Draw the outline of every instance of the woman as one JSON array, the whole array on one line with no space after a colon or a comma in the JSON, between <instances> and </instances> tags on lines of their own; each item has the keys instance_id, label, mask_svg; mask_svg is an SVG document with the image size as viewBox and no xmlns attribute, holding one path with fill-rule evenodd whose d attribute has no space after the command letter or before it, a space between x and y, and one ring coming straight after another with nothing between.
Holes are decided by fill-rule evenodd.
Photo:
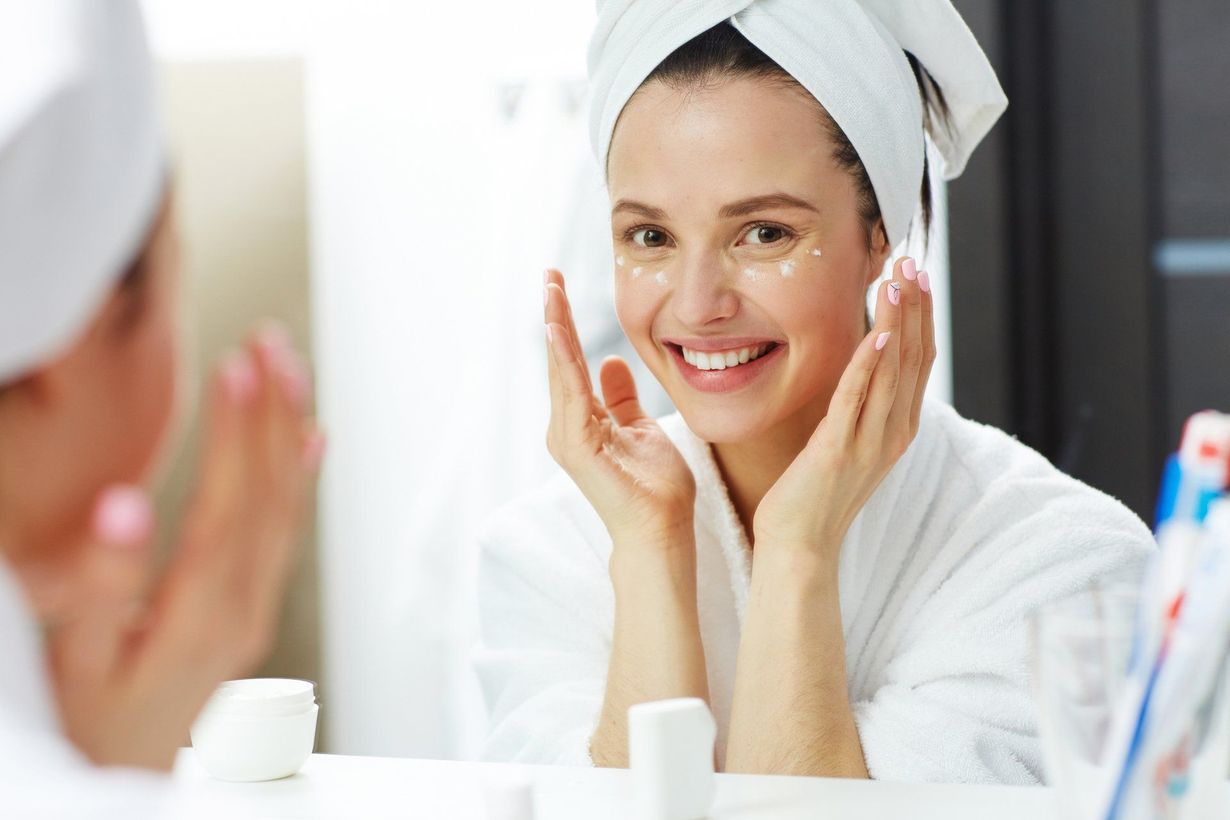
<instances>
[{"instance_id":1,"label":"woman","mask_svg":"<svg viewBox=\"0 0 1230 820\"><path fill-rule=\"evenodd\" d=\"M1027 617L1040 604L1114 574L1135 572L1152 542L1145 527L1117 502L1059 473L1032 450L923 397L934 348L931 282L909 257L896 259L868 318L864 302L918 210L929 214L924 128L954 176L1003 108L1002 92L980 49L948 0L818 3L800 0L690 4L613 0L602 6L590 55L593 139L607 174L612 210L617 314L632 343L680 412L658 423L642 413L627 365L616 358L601 364L601 399L590 382L560 273L548 273L545 298L552 408L547 444L566 475L497 516L484 539L480 588L484 646L478 662L492 716L489 757L626 766L626 709L637 702L684 695L707 698L719 723L718 764L727 771L869 777L899 780L1034 783L1042 774L1028 683Z\"/></svg>"},{"instance_id":2,"label":"woman","mask_svg":"<svg viewBox=\"0 0 1230 820\"><path fill-rule=\"evenodd\" d=\"M267 650L323 443L308 414L305 366L276 326L262 330L218 367L209 382L207 431L197 489L178 531L176 549L162 572L153 572L153 521L148 492L173 426L181 370L177 300L180 260L150 63L135 2L42 0L0 5L0 230L0 642L0 803L6 816L67 816L76 808L97 816L151 816L163 802L166 782L146 773L168 770L197 713L218 682L247 673Z\"/></svg>"}]
</instances>

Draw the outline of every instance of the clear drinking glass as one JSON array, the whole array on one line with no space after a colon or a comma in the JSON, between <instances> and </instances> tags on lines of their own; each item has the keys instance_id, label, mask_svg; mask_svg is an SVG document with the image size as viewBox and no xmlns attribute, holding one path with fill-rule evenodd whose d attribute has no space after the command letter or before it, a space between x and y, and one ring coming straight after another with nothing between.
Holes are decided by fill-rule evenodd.
<instances>
[{"instance_id":1,"label":"clear drinking glass","mask_svg":"<svg viewBox=\"0 0 1230 820\"><path fill-rule=\"evenodd\" d=\"M1126 683L1133 642L1133 632L1138 598L1134 591L1092 589L1042 608L1033 622L1034 681L1048 780L1055 790L1065 820L1106 820L1103 802L1112 777L1119 771L1117 760L1109 772L1105 762L1117 705ZM1190 763L1183 774L1151 777L1147 797L1125 805L1115 820L1194 820L1229 816L1226 779L1230 769L1230 714L1224 666L1212 698L1199 710L1187 736ZM1224 652L1224 648L1209 647L1211 652Z\"/></svg>"}]
</instances>

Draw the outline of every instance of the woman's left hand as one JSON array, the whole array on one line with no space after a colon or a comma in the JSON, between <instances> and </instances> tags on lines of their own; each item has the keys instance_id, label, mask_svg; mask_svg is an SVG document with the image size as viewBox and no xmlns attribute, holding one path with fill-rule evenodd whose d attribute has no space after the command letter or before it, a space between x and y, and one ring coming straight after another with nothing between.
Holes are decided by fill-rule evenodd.
<instances>
[{"instance_id":1,"label":"woman's left hand","mask_svg":"<svg viewBox=\"0 0 1230 820\"><path fill-rule=\"evenodd\" d=\"M895 263L892 279L880 286L873 330L861 341L835 390L826 415L802 451L765 496L755 512L753 527L756 546L784 545L819 552L829 560L835 573L841 544L856 515L913 440L918 430L923 397L935 355L932 297L927 273L915 274L914 261L905 256Z\"/></svg>"}]
</instances>

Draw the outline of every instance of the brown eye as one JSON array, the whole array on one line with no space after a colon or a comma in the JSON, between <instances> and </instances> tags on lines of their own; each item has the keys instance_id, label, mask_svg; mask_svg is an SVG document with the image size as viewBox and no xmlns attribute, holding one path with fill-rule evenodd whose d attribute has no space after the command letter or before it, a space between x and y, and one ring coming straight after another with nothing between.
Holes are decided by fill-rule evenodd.
<instances>
[{"instance_id":1,"label":"brown eye","mask_svg":"<svg viewBox=\"0 0 1230 820\"><path fill-rule=\"evenodd\" d=\"M661 247L665 245L667 241L665 233L659 230L651 228L637 230L633 236L633 241L637 244L651 248Z\"/></svg>"},{"instance_id":2,"label":"brown eye","mask_svg":"<svg viewBox=\"0 0 1230 820\"><path fill-rule=\"evenodd\" d=\"M786 235L785 230L779 227L771 226L758 226L751 229L746 235L746 240L748 244L772 244L781 241Z\"/></svg>"}]
</instances>

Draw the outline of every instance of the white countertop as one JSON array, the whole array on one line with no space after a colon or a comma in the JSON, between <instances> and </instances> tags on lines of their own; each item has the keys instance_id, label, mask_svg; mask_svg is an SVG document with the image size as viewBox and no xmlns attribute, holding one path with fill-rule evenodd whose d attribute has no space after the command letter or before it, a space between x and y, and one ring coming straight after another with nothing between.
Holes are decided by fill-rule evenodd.
<instances>
[{"instance_id":1,"label":"white countertop","mask_svg":"<svg viewBox=\"0 0 1230 820\"><path fill-rule=\"evenodd\" d=\"M484 794L487 784L498 779L519 778L533 783L537 820L627 820L630 795L629 773L623 770L451 762L409 759L314 755L297 776L278 781L248 784L224 783L210 779L199 766L191 749L184 749L177 762L175 779L188 790L221 798L260 818L364 818L401 818L485 820ZM1048 820L1055 816L1054 797L1049 789L994 786L916 785L880 782L718 774L717 797L710 815L711 820L825 818L848 820L891 818L959 820Z\"/></svg>"}]
</instances>

